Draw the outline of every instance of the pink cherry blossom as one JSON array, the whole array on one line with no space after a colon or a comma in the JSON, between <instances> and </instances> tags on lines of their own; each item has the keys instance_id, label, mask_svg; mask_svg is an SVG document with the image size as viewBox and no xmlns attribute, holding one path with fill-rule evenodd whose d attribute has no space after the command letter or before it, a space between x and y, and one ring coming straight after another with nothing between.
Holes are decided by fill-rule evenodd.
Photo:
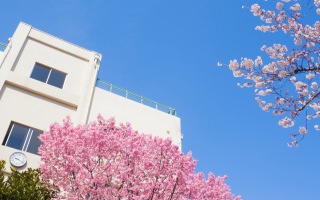
<instances>
[{"instance_id":1,"label":"pink cherry blossom","mask_svg":"<svg viewBox=\"0 0 320 200\"><path fill-rule=\"evenodd\" d=\"M299 3L297 3L290 7L291 10L296 11L301 10L301 7Z\"/></svg>"},{"instance_id":2,"label":"pink cherry blossom","mask_svg":"<svg viewBox=\"0 0 320 200\"><path fill-rule=\"evenodd\" d=\"M283 3L279 2L277 2L276 7L278 10L282 10L283 6Z\"/></svg>"},{"instance_id":3,"label":"pink cherry blossom","mask_svg":"<svg viewBox=\"0 0 320 200\"><path fill-rule=\"evenodd\" d=\"M255 60L255 66L258 67L263 65L263 64L262 60L260 56L258 56Z\"/></svg>"},{"instance_id":4,"label":"pink cherry blossom","mask_svg":"<svg viewBox=\"0 0 320 200\"><path fill-rule=\"evenodd\" d=\"M43 133L40 137L42 144L39 149L42 163L40 168L43 173L42 177L47 180L55 184L60 190L56 199L106 199L111 200L126 199L130 200L147 199L175 199L201 200L203 199L222 200L240 199L240 196L236 197L231 193L229 186L225 184L226 176L222 177L215 177L211 172L207 180L202 173L194 173L196 162L192 157L191 152L185 155L181 153L178 147L172 144L171 140L142 134L132 130L130 124L121 124L117 127L114 119L105 120L100 115L97 120L86 125L73 125L70 118L65 119L62 124L55 123L51 125L49 130Z\"/></svg>"},{"instance_id":5,"label":"pink cherry blossom","mask_svg":"<svg viewBox=\"0 0 320 200\"><path fill-rule=\"evenodd\" d=\"M256 26L256 30L263 32L281 32L288 35L292 38L292 43L287 45L276 43L270 46L264 45L260 48L265 54L265 56L257 56L252 66L252 59L248 58L242 58L240 65L235 59L230 62L229 67L232 71L234 76L238 78L243 78L244 83L239 83L239 87L243 88L245 83L250 86L254 86L254 90L257 96L256 100L263 111L271 111L275 115L283 115L283 118L278 123L285 128L293 127L296 121L307 123L314 123L310 120L320 117L320 100L320 90L318 84L320 69L320 20L312 15L320 14L320 0L311 1L307 4L301 3L297 0L293 1L287 0L282 0L282 2L277 2L274 10L263 9L259 4L254 4L249 8L254 16L259 17L262 21L261 25ZM299 141L304 137L304 129L299 128L294 141L290 142L290 146L298 146ZM308 21L312 23L306 24L309 15L313 16ZM309 107L313 108L308 110Z\"/></svg>"},{"instance_id":6,"label":"pink cherry blossom","mask_svg":"<svg viewBox=\"0 0 320 200\"><path fill-rule=\"evenodd\" d=\"M292 127L294 124L293 120L290 118L286 117L284 118L279 121L279 125L280 125L285 128Z\"/></svg>"},{"instance_id":7,"label":"pink cherry blossom","mask_svg":"<svg viewBox=\"0 0 320 200\"><path fill-rule=\"evenodd\" d=\"M311 87L314 91L316 88L317 90L318 86L317 82L312 82Z\"/></svg>"},{"instance_id":8,"label":"pink cherry blossom","mask_svg":"<svg viewBox=\"0 0 320 200\"><path fill-rule=\"evenodd\" d=\"M237 60L230 60L229 69L233 71L237 70L239 68L239 64L238 64Z\"/></svg>"},{"instance_id":9,"label":"pink cherry blossom","mask_svg":"<svg viewBox=\"0 0 320 200\"><path fill-rule=\"evenodd\" d=\"M260 15L259 10L260 10L260 6L257 4L253 4L251 7L251 13L252 11L255 16L256 16Z\"/></svg>"},{"instance_id":10,"label":"pink cherry blossom","mask_svg":"<svg viewBox=\"0 0 320 200\"><path fill-rule=\"evenodd\" d=\"M313 73L308 73L306 76L307 80L308 78L309 80L314 78L315 76L315 74Z\"/></svg>"},{"instance_id":11,"label":"pink cherry blossom","mask_svg":"<svg viewBox=\"0 0 320 200\"><path fill-rule=\"evenodd\" d=\"M307 134L307 129L304 127L300 127L299 129L299 133L303 135Z\"/></svg>"}]
</instances>

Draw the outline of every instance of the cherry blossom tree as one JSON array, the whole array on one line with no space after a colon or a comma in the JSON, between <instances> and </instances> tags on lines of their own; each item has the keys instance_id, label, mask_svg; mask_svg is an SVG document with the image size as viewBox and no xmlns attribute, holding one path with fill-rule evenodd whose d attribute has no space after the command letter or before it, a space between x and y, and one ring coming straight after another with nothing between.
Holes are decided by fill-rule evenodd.
<instances>
[{"instance_id":1,"label":"cherry blossom tree","mask_svg":"<svg viewBox=\"0 0 320 200\"><path fill-rule=\"evenodd\" d=\"M298 146L298 144L310 130L310 126L313 126L315 130L320 130L319 124L311 120L320 117L320 89L319 85L320 69L320 23L319 19L320 11L320 0L292 0L282 0L282 2L275 3L275 10L266 10L262 8L257 4L253 4L250 9L254 16L258 17L263 21L263 25L257 26L256 29L262 32L281 32L285 35L292 37L292 43L286 45L277 43L270 46L262 45L261 50L265 52L265 57L258 56L254 59L246 58L241 58L241 61L231 60L229 64L218 63L218 66L226 65L233 73L234 77L243 78L243 82L238 84L241 88L248 87L253 87L256 94L256 99L260 107L265 111L271 111L275 115L283 115L278 124L285 128L293 127L299 121L301 125L295 133L291 134L292 140L287 146Z\"/></svg>"},{"instance_id":2,"label":"cherry blossom tree","mask_svg":"<svg viewBox=\"0 0 320 200\"><path fill-rule=\"evenodd\" d=\"M234 197L230 190L229 186L225 184L226 176L222 177L215 177L211 172L208 176L207 180L202 173L194 173L196 162L192 157L191 152L185 155L181 153L178 147L172 144L170 139L163 139L142 134L132 130L129 124L121 124L117 127L114 119L105 120L100 115L97 120L86 125L82 125L74 126L69 118L65 119L62 124L55 123L50 127L49 131L43 133L40 137L42 144L39 149L42 161L40 168L43 173L42 178L50 181L60 188L60 192L57 195L57 199L126 199L130 200L139 199L199 199L221 200L240 199L240 197Z\"/></svg>"}]
</instances>

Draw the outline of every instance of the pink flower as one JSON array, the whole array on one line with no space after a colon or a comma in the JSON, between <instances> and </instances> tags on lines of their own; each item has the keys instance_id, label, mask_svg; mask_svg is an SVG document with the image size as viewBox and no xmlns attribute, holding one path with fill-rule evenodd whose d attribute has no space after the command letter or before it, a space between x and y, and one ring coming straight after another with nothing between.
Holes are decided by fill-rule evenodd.
<instances>
[{"instance_id":1,"label":"pink flower","mask_svg":"<svg viewBox=\"0 0 320 200\"><path fill-rule=\"evenodd\" d=\"M286 77L287 73L286 71L280 71L278 75L278 77L282 78L285 77Z\"/></svg>"},{"instance_id":2,"label":"pink flower","mask_svg":"<svg viewBox=\"0 0 320 200\"><path fill-rule=\"evenodd\" d=\"M263 111L268 112L269 110L272 106L272 104L270 103L268 103L263 107L262 108Z\"/></svg>"},{"instance_id":3,"label":"pink flower","mask_svg":"<svg viewBox=\"0 0 320 200\"><path fill-rule=\"evenodd\" d=\"M301 7L299 3L297 3L290 7L291 10L296 11L301 10Z\"/></svg>"},{"instance_id":4,"label":"pink flower","mask_svg":"<svg viewBox=\"0 0 320 200\"><path fill-rule=\"evenodd\" d=\"M296 82L297 81L296 77L292 76L294 77L292 77L289 79L291 83L292 82Z\"/></svg>"},{"instance_id":5,"label":"pink flower","mask_svg":"<svg viewBox=\"0 0 320 200\"><path fill-rule=\"evenodd\" d=\"M318 86L317 82L312 82L311 87L314 91L316 88L317 90Z\"/></svg>"},{"instance_id":6,"label":"pink flower","mask_svg":"<svg viewBox=\"0 0 320 200\"><path fill-rule=\"evenodd\" d=\"M259 55L255 60L255 66L257 67L262 66L263 63L261 58Z\"/></svg>"},{"instance_id":7,"label":"pink flower","mask_svg":"<svg viewBox=\"0 0 320 200\"><path fill-rule=\"evenodd\" d=\"M281 98L277 101L281 104L284 104L285 103L285 99L283 98Z\"/></svg>"},{"instance_id":8,"label":"pink flower","mask_svg":"<svg viewBox=\"0 0 320 200\"><path fill-rule=\"evenodd\" d=\"M258 16L259 14L260 6L258 4L254 4L251 6L251 10L249 11L253 12L254 16Z\"/></svg>"},{"instance_id":9,"label":"pink flower","mask_svg":"<svg viewBox=\"0 0 320 200\"><path fill-rule=\"evenodd\" d=\"M299 91L307 87L307 84L300 81L299 81L295 83L296 90Z\"/></svg>"},{"instance_id":10,"label":"pink flower","mask_svg":"<svg viewBox=\"0 0 320 200\"><path fill-rule=\"evenodd\" d=\"M179 151L179 147L172 144L171 140L142 134L132 130L129 123L115 126L115 119L104 120L100 115L97 121L84 125L74 126L69 118L65 120L61 125L56 123L50 126L50 130L43 133L40 137L42 144L39 149L41 156L41 165L42 177L58 186L60 191L57 195L57 199L82 199L89 196L92 199L151 199L154 194L159 199L170 199L173 195L175 199L223 199L230 200L235 197L231 192L229 186L225 184L226 177L215 177L211 172L208 176L207 180L202 173L195 174L194 170L196 163L190 152L185 155Z\"/></svg>"},{"instance_id":11,"label":"pink flower","mask_svg":"<svg viewBox=\"0 0 320 200\"><path fill-rule=\"evenodd\" d=\"M295 45L301 45L302 43L302 39L299 37L295 37L294 40Z\"/></svg>"},{"instance_id":12,"label":"pink flower","mask_svg":"<svg viewBox=\"0 0 320 200\"><path fill-rule=\"evenodd\" d=\"M320 20L314 16L315 13L307 12L312 9L315 9L317 14L320 15L320 0L312 0L314 3L300 5L298 0L294 0L289 4L283 3L291 0L278 0L275 10L265 10L257 4L252 5L250 11L264 22L255 29L263 32L273 32L280 31L292 38L291 43L286 41L288 48L284 44L262 45L261 50L268 55L262 60L259 55L253 62L248 58L242 58L240 66L235 60L230 63L229 67L233 72L234 76L239 77L243 77L245 81L249 80L255 87L256 99L261 109L265 111L270 111L276 115L283 114L287 116L278 122L284 129L295 125L293 119L300 119L299 117L310 120L320 117L320 85L318 85L318 74L320 74L319 37L320 39ZM315 113L304 115L302 111L310 106ZM306 128L300 128L300 134L306 134ZM292 146L298 146L298 140L289 143ZM275 97L275 99L266 96L272 93ZM307 20L308 14L310 15L309 24ZM299 12L303 8L306 12ZM246 87L243 83L239 87ZM297 134L299 138L302 135ZM263 98L263 100L258 98L259 97Z\"/></svg>"},{"instance_id":13,"label":"pink flower","mask_svg":"<svg viewBox=\"0 0 320 200\"><path fill-rule=\"evenodd\" d=\"M237 70L239 68L239 64L238 64L237 60L230 60L229 69L233 71Z\"/></svg>"},{"instance_id":14,"label":"pink flower","mask_svg":"<svg viewBox=\"0 0 320 200\"><path fill-rule=\"evenodd\" d=\"M308 73L306 76L307 80L308 78L309 80L314 78L315 77L314 73Z\"/></svg>"},{"instance_id":15,"label":"pink flower","mask_svg":"<svg viewBox=\"0 0 320 200\"><path fill-rule=\"evenodd\" d=\"M258 93L258 95L262 96L266 96L267 94L264 90L260 90Z\"/></svg>"},{"instance_id":16,"label":"pink flower","mask_svg":"<svg viewBox=\"0 0 320 200\"><path fill-rule=\"evenodd\" d=\"M294 123L291 118L286 117L284 118L279 121L279 125L280 125L285 128L291 127L295 124Z\"/></svg>"},{"instance_id":17,"label":"pink flower","mask_svg":"<svg viewBox=\"0 0 320 200\"><path fill-rule=\"evenodd\" d=\"M303 96L307 96L308 94L308 90L307 89L303 89L301 93L300 91L299 94L301 94Z\"/></svg>"},{"instance_id":18,"label":"pink flower","mask_svg":"<svg viewBox=\"0 0 320 200\"><path fill-rule=\"evenodd\" d=\"M244 58L241 63L241 66L246 66L244 67L248 70L253 68L253 66L254 62L250 59Z\"/></svg>"},{"instance_id":19,"label":"pink flower","mask_svg":"<svg viewBox=\"0 0 320 200\"><path fill-rule=\"evenodd\" d=\"M311 41L308 41L306 44L307 47L309 48L315 46L315 43Z\"/></svg>"},{"instance_id":20,"label":"pink flower","mask_svg":"<svg viewBox=\"0 0 320 200\"><path fill-rule=\"evenodd\" d=\"M262 25L263 26L258 26L254 29L259 30L262 32L267 32L270 28L270 26L266 26Z\"/></svg>"},{"instance_id":21,"label":"pink flower","mask_svg":"<svg viewBox=\"0 0 320 200\"><path fill-rule=\"evenodd\" d=\"M320 106L319 105L315 103L310 103L312 104L308 105L316 111L320 108Z\"/></svg>"},{"instance_id":22,"label":"pink flower","mask_svg":"<svg viewBox=\"0 0 320 200\"><path fill-rule=\"evenodd\" d=\"M303 135L307 134L307 129L304 127L300 127L299 129L299 133Z\"/></svg>"},{"instance_id":23,"label":"pink flower","mask_svg":"<svg viewBox=\"0 0 320 200\"><path fill-rule=\"evenodd\" d=\"M233 72L234 77L241 77L245 74L244 73L238 70L234 71Z\"/></svg>"},{"instance_id":24,"label":"pink flower","mask_svg":"<svg viewBox=\"0 0 320 200\"><path fill-rule=\"evenodd\" d=\"M263 82L257 82L255 85L256 88L261 88L263 86Z\"/></svg>"},{"instance_id":25,"label":"pink flower","mask_svg":"<svg viewBox=\"0 0 320 200\"><path fill-rule=\"evenodd\" d=\"M262 51L264 51L266 49L266 45L264 45L259 49Z\"/></svg>"},{"instance_id":26,"label":"pink flower","mask_svg":"<svg viewBox=\"0 0 320 200\"><path fill-rule=\"evenodd\" d=\"M286 15L284 11L280 11L278 15L277 20L280 22L284 21L286 19Z\"/></svg>"},{"instance_id":27,"label":"pink flower","mask_svg":"<svg viewBox=\"0 0 320 200\"><path fill-rule=\"evenodd\" d=\"M280 2L277 2L276 7L278 10L282 10L284 4Z\"/></svg>"},{"instance_id":28,"label":"pink flower","mask_svg":"<svg viewBox=\"0 0 320 200\"><path fill-rule=\"evenodd\" d=\"M320 21L316 21L314 25L315 29L319 32L320 32ZM320 8L318 8L319 10L320 13Z\"/></svg>"},{"instance_id":29,"label":"pink flower","mask_svg":"<svg viewBox=\"0 0 320 200\"><path fill-rule=\"evenodd\" d=\"M272 18L268 18L264 21L267 23L272 23L273 18L272 20Z\"/></svg>"}]
</instances>

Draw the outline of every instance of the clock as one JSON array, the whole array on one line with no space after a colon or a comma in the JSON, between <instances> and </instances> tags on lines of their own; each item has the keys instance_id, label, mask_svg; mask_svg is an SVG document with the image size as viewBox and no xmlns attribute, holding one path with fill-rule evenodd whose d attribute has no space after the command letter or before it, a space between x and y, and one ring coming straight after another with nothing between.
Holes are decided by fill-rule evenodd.
<instances>
[{"instance_id":1,"label":"clock","mask_svg":"<svg viewBox=\"0 0 320 200\"><path fill-rule=\"evenodd\" d=\"M24 154L21 152L16 152L12 154L11 153L10 160L11 165L13 165L15 167L22 167L27 163L27 159L25 155L26 154Z\"/></svg>"}]
</instances>

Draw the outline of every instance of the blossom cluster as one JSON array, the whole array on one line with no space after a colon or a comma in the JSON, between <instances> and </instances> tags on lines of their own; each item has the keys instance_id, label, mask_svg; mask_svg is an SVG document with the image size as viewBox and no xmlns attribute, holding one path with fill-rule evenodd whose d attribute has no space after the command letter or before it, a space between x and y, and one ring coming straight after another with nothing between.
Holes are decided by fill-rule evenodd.
<instances>
[{"instance_id":1,"label":"blossom cluster","mask_svg":"<svg viewBox=\"0 0 320 200\"><path fill-rule=\"evenodd\" d=\"M263 9L257 4L253 4L250 9L254 16L258 17L263 21L263 25L257 26L256 29L262 32L275 32L280 31L292 37L293 44L288 45L294 47L289 51L287 45L275 43L271 46L262 45L261 50L267 54L264 59L258 55L256 59L242 58L240 62L236 60L230 60L230 64L223 64L219 61L218 66L227 65L235 77L242 77L245 81L237 85L241 87L255 87L256 99L260 107L265 111L271 111L275 115L286 115L278 122L282 127L286 128L294 126L295 122L302 112L306 112L306 119L310 120L320 116L320 89L318 84L320 72L320 23L319 19L320 11L320 0L316 0L312 1L312 5L307 4L302 4L298 1L283 0L276 3L275 10L267 10ZM301 16L306 16L303 9L309 12L315 10L316 20L310 24L305 24L301 23ZM307 133L307 125L311 122L307 122L304 126L299 128L299 133L293 135L300 136L300 141ZM299 139L295 136L293 142L288 143L289 146L297 146ZM314 125L315 130L319 130L319 124Z\"/></svg>"},{"instance_id":2,"label":"blossom cluster","mask_svg":"<svg viewBox=\"0 0 320 200\"><path fill-rule=\"evenodd\" d=\"M194 172L196 162L192 157L191 152L185 155L181 153L178 147L172 144L170 139L163 139L142 134L132 130L130 124L121 124L117 127L114 119L105 120L100 115L97 120L86 125L82 125L74 126L69 118L65 119L62 125L57 123L51 125L50 130L43 133L40 137L42 144L39 149L42 162L40 168L43 173L42 177L58 186L60 190L56 199L108 199L112 200L125 199L131 200L146 199L192 199L196 200L209 199L216 200L221 199L228 200L235 199L239 200L241 197L234 197L230 190L229 186L225 184L226 176L222 177L216 177L211 173L205 178L204 174Z\"/></svg>"}]
</instances>

